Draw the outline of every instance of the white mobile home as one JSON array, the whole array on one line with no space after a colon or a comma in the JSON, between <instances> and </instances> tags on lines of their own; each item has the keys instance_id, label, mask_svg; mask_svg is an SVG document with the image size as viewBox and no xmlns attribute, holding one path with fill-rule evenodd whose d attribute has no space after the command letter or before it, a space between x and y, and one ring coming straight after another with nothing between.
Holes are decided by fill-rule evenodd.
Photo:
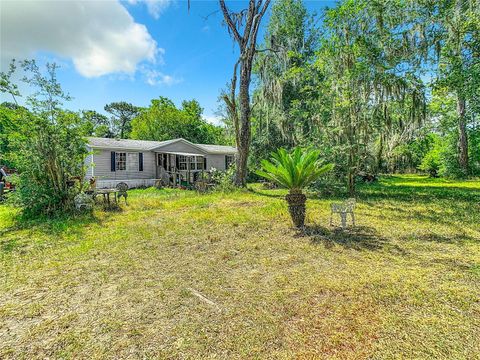
<instances>
[{"instance_id":1,"label":"white mobile home","mask_svg":"<svg viewBox=\"0 0 480 360\"><path fill-rule=\"evenodd\" d=\"M201 172L210 170L214 168L218 170L225 170L234 163L235 155L237 151L235 147L218 145L194 144L182 138L164 141L152 141L88 137L87 142L87 147L90 153L86 160L87 170L86 179L96 178L98 187L113 187L120 182L126 182L130 187L147 186L152 186L158 178L167 182L172 181L173 174L189 182L193 182Z\"/></svg>"}]
</instances>

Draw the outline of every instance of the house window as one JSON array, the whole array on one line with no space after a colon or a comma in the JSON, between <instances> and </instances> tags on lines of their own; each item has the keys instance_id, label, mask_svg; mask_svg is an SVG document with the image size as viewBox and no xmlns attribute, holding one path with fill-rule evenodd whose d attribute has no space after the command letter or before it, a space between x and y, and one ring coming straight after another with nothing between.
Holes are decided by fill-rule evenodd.
<instances>
[{"instance_id":1,"label":"house window","mask_svg":"<svg viewBox=\"0 0 480 360\"><path fill-rule=\"evenodd\" d=\"M204 170L204 158L200 156L197 156L196 159L196 170Z\"/></svg>"},{"instance_id":2,"label":"house window","mask_svg":"<svg viewBox=\"0 0 480 360\"><path fill-rule=\"evenodd\" d=\"M117 152L115 157L116 159L116 170L126 170L126 153L121 153Z\"/></svg>"},{"instance_id":3,"label":"house window","mask_svg":"<svg viewBox=\"0 0 480 360\"><path fill-rule=\"evenodd\" d=\"M187 156L181 155L180 154L178 158L179 166L179 170L187 170L187 166L188 160Z\"/></svg>"},{"instance_id":4,"label":"house window","mask_svg":"<svg viewBox=\"0 0 480 360\"><path fill-rule=\"evenodd\" d=\"M231 166L234 164L235 160L235 159L234 155L226 155L225 158L225 167L226 171Z\"/></svg>"},{"instance_id":5,"label":"house window","mask_svg":"<svg viewBox=\"0 0 480 360\"><path fill-rule=\"evenodd\" d=\"M190 156L178 155L178 164L179 170L204 170L204 158L200 156Z\"/></svg>"}]
</instances>

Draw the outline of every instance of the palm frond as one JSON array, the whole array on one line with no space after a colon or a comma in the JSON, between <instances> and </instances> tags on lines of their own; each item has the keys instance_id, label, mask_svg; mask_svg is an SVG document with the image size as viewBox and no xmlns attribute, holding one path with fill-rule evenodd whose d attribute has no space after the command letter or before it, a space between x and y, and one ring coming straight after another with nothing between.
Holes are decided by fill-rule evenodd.
<instances>
[{"instance_id":1,"label":"palm frond","mask_svg":"<svg viewBox=\"0 0 480 360\"><path fill-rule=\"evenodd\" d=\"M302 149L297 147L290 152L282 148L271 154L271 160L263 160L261 163L261 169L255 172L259 175L270 181L274 182L283 187L292 190L300 190L306 187L325 173L333 169L333 164L322 165L319 158L320 151L312 149Z\"/></svg>"}]
</instances>

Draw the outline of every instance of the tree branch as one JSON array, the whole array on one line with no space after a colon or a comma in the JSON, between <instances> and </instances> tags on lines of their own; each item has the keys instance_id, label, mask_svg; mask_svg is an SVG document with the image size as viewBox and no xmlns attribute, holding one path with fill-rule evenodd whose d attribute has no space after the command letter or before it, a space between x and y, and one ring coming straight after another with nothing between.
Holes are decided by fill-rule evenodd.
<instances>
[{"instance_id":1,"label":"tree branch","mask_svg":"<svg viewBox=\"0 0 480 360\"><path fill-rule=\"evenodd\" d=\"M246 47L248 42L250 33L254 19L254 15L257 11L257 8L255 4L255 0L250 0L249 5L247 17L247 22L245 25L244 35L243 39L245 43L243 44L242 45L242 49Z\"/></svg>"},{"instance_id":2,"label":"tree branch","mask_svg":"<svg viewBox=\"0 0 480 360\"><path fill-rule=\"evenodd\" d=\"M205 21L207 21L211 16L215 15L220 12L220 10L216 10L210 13L205 16L199 16Z\"/></svg>"},{"instance_id":3,"label":"tree branch","mask_svg":"<svg viewBox=\"0 0 480 360\"><path fill-rule=\"evenodd\" d=\"M252 52L255 52L256 40L259 28L260 23L269 5L271 0L265 0L265 2L263 5L263 7L259 13L255 15L254 19L253 20L253 28L252 33L250 37L250 48ZM259 0L259 6L262 2Z\"/></svg>"},{"instance_id":4,"label":"tree branch","mask_svg":"<svg viewBox=\"0 0 480 360\"><path fill-rule=\"evenodd\" d=\"M236 61L234 68L231 85L230 94L230 99L228 99L227 106L229 107L232 119L234 123L237 145L240 140L240 126L236 104L236 89L237 73L237 69L240 62L241 58Z\"/></svg>"},{"instance_id":5,"label":"tree branch","mask_svg":"<svg viewBox=\"0 0 480 360\"><path fill-rule=\"evenodd\" d=\"M256 49L255 51L256 53L269 52L280 52L280 49L278 48L266 48L262 49Z\"/></svg>"},{"instance_id":6,"label":"tree branch","mask_svg":"<svg viewBox=\"0 0 480 360\"><path fill-rule=\"evenodd\" d=\"M243 38L239 33L231 17L225 4L225 0L219 0L220 6L226 22L231 31L232 32L235 39L239 44L240 46L243 42Z\"/></svg>"}]
</instances>

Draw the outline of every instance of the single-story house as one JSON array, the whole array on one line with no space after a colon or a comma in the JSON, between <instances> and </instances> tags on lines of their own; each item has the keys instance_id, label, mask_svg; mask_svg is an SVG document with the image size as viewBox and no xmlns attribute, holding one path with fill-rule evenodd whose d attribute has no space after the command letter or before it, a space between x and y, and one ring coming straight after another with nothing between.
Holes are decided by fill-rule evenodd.
<instances>
[{"instance_id":1,"label":"single-story house","mask_svg":"<svg viewBox=\"0 0 480 360\"><path fill-rule=\"evenodd\" d=\"M164 141L154 141L87 137L87 146L89 154L86 160L87 172L86 179L96 178L98 188L115 187L120 182L126 182L130 187L147 186L153 186L156 180L161 179L166 183L174 184L183 181L191 182L195 181L199 174L212 169L225 170L234 162L237 151L235 147L218 145L194 144L182 138Z\"/></svg>"}]
</instances>

